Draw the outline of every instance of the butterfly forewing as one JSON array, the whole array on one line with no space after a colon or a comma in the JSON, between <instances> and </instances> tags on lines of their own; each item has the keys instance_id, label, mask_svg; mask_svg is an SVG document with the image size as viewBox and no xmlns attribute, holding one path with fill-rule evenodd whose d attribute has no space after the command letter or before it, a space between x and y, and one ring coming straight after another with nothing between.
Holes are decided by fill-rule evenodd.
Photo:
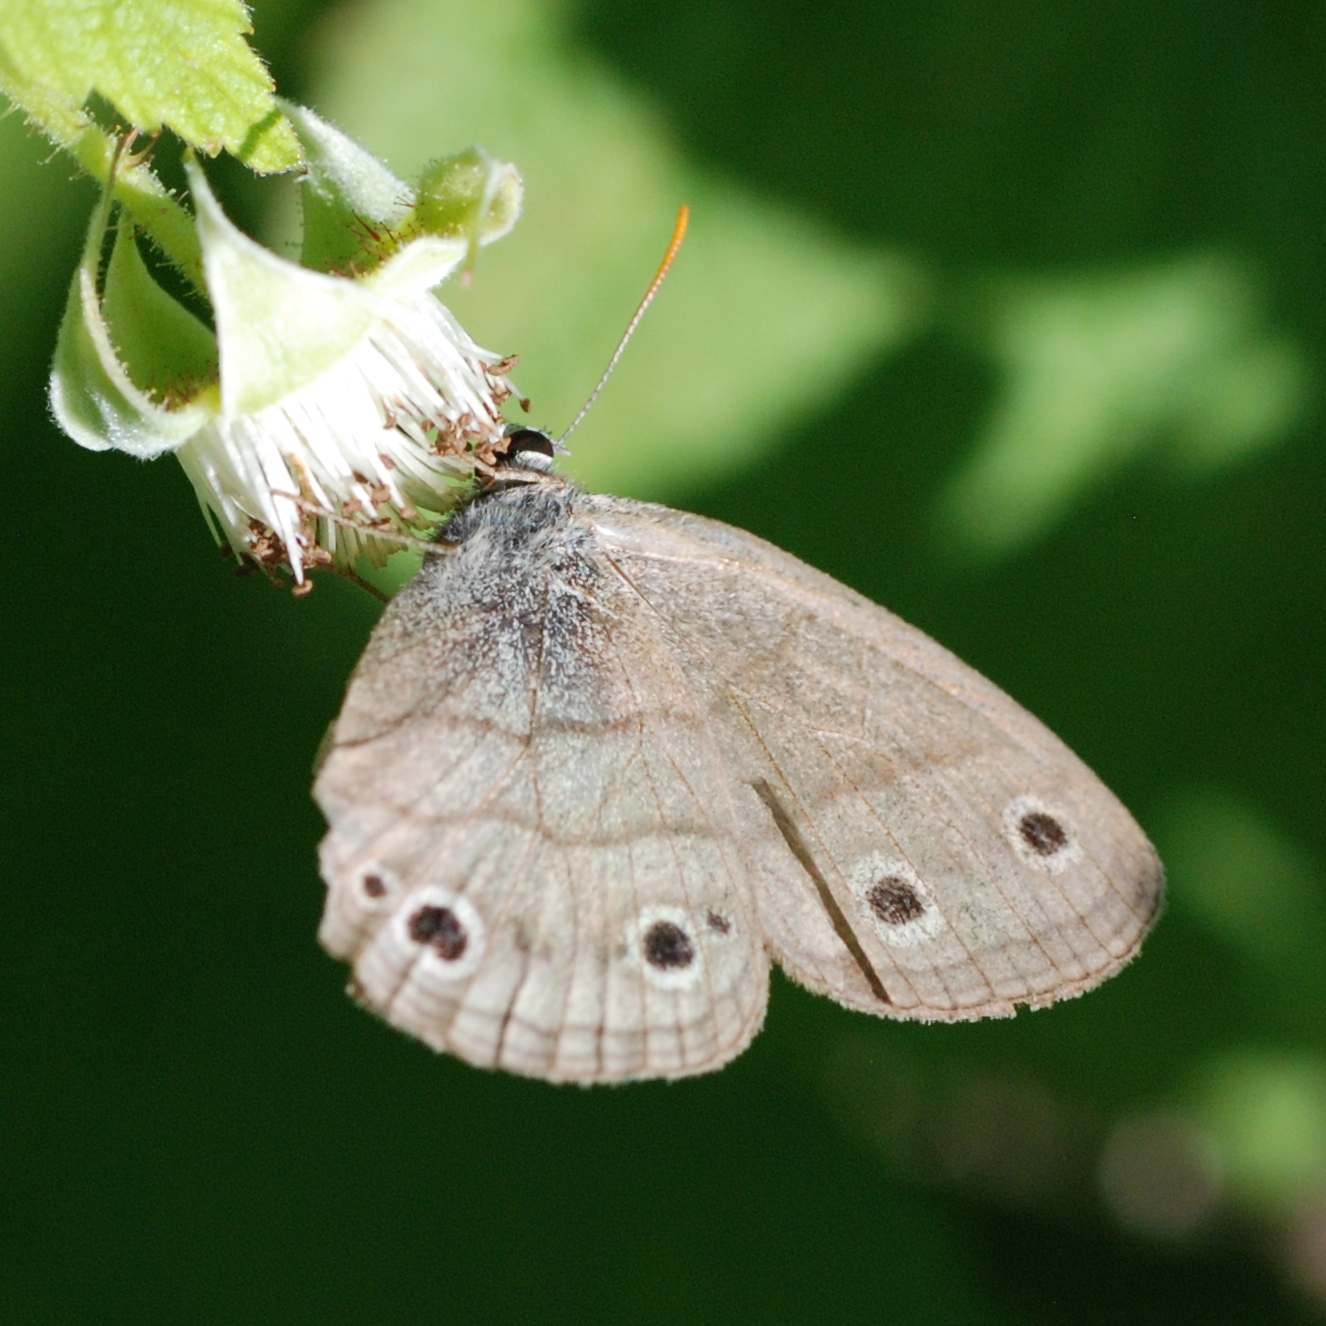
<instances>
[{"instance_id":1,"label":"butterfly forewing","mask_svg":"<svg viewBox=\"0 0 1326 1326\"><path fill-rule=\"evenodd\" d=\"M314 791L332 826L321 851L329 895L320 937L331 952L353 961L358 997L395 1024L472 1062L560 1080L597 1081L690 1074L720 1066L744 1047L763 1019L769 953L797 980L850 1006L882 1015L936 1020L988 1016L1078 993L1110 975L1135 952L1160 902L1161 869L1145 836L1100 781L1033 717L927 637L820 573L739 530L655 506L582 494L551 477L477 500L452 526L450 555L432 560L387 610L353 679Z\"/></svg>"},{"instance_id":2,"label":"butterfly forewing","mask_svg":"<svg viewBox=\"0 0 1326 1326\"><path fill-rule=\"evenodd\" d=\"M760 540L699 517L592 498L609 558L669 627L669 640L692 676L710 679L716 732L734 781L752 790L740 800L757 897L770 946L790 975L851 1005L892 1016L944 1019L989 1016L1079 993L1116 971L1135 951L1158 907L1163 876L1153 850L1136 824L1094 774L1037 720L921 632Z\"/></svg>"}]
</instances>

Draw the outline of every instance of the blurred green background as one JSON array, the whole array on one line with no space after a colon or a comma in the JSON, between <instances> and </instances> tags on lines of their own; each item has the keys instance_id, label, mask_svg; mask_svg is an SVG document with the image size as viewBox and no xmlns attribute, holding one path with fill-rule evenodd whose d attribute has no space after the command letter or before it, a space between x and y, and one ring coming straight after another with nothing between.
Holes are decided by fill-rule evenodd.
<instances>
[{"instance_id":1,"label":"blurred green background","mask_svg":"<svg viewBox=\"0 0 1326 1326\"><path fill-rule=\"evenodd\" d=\"M321 905L309 764L378 608L339 581L300 601L226 572L178 466L82 452L48 421L44 376L93 191L10 117L0 123L0 301L4 730L0 1317L21 1322L821 1321L915 1323L1314 1321L1326 1312L1326 829L1323 815L1326 267L1326 11L1315 3L1039 3L681 0L662 6L540 0L259 1L255 39L285 94L308 102L409 174L474 140L523 169L527 215L451 302L483 345L518 353L537 421L562 428L588 392L664 247L678 202L695 208L692 238L611 388L576 439L571 469L593 487L681 504L755 530L890 606L987 673L1056 729L1115 789L1157 841L1171 873L1170 907L1137 964L1088 998L1009 1022L945 1028L876 1023L776 981L766 1030L733 1066L708 1079L585 1092L490 1075L433 1055L355 1010L313 937ZM213 173L243 224L288 243L288 199L220 162Z\"/></svg>"}]
</instances>

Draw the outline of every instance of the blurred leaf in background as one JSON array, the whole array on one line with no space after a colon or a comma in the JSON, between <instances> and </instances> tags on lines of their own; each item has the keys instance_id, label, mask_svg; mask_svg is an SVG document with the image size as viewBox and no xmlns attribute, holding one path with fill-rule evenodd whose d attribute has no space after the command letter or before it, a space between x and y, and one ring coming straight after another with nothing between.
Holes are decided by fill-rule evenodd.
<instances>
[{"instance_id":1,"label":"blurred leaf in background","mask_svg":"<svg viewBox=\"0 0 1326 1326\"><path fill-rule=\"evenodd\" d=\"M566 427L590 392L662 253L677 206L689 202L694 216L684 253L606 395L577 433L569 470L593 488L656 496L682 493L704 477L728 471L847 388L865 363L915 333L926 312L924 273L895 251L853 245L799 209L782 207L684 160L650 101L572 43L565 9L541 0L494 0L481 6L425 0L388 0L343 11L329 24L316 56L318 102L329 116L409 173L436 151L436 126L520 164L527 187L521 244L487 256L474 287L447 295L449 304L481 343L520 351L522 389L534 401L536 422L556 432Z\"/></svg>"},{"instance_id":2,"label":"blurred leaf in background","mask_svg":"<svg viewBox=\"0 0 1326 1326\"><path fill-rule=\"evenodd\" d=\"M1307 852L1244 798L1218 787L1189 787L1173 793L1157 829L1167 849L1174 903L1199 918L1264 979L1282 980L1295 989L1299 998L1322 995L1311 983L1321 954L1326 951L1326 880ZM1307 1026L1320 1025L1314 1018Z\"/></svg>"},{"instance_id":3,"label":"blurred leaf in background","mask_svg":"<svg viewBox=\"0 0 1326 1326\"><path fill-rule=\"evenodd\" d=\"M946 535L974 553L1001 556L1046 534L1082 499L1151 449L1159 449L1176 466L1195 478L1237 463L1264 448L1286 441L1302 423L1311 399L1312 367L1299 341L1267 325L1257 282L1236 260L1206 252L1142 270L1117 270L1067 279L1030 280L992 295L983 341L1000 369L1005 385L971 455L951 478L939 505Z\"/></svg>"}]
</instances>

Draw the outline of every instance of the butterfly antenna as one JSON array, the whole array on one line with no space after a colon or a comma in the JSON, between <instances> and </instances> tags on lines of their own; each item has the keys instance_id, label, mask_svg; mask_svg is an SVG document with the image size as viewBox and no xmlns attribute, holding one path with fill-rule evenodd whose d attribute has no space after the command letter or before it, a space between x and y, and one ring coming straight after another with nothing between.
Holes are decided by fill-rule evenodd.
<instances>
[{"instance_id":1,"label":"butterfly antenna","mask_svg":"<svg viewBox=\"0 0 1326 1326\"><path fill-rule=\"evenodd\" d=\"M630 320L603 374L594 390L577 416L557 441L557 445L560 449L590 411L612 375L630 340L664 280L683 242L689 222L689 206L681 205L672 237L660 267Z\"/></svg>"}]
</instances>

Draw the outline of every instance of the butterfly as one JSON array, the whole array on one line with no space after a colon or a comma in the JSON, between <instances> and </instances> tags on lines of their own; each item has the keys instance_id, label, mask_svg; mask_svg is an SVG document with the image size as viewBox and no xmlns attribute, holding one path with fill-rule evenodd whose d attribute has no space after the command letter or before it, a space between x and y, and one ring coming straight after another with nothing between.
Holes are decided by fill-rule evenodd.
<instances>
[{"instance_id":1,"label":"butterfly","mask_svg":"<svg viewBox=\"0 0 1326 1326\"><path fill-rule=\"evenodd\" d=\"M551 471L551 439L525 428L510 437L503 478L453 518L421 572L388 606L353 676L316 777L314 793L330 824L319 855L328 890L320 942L353 966L352 994L395 1026L470 1063L556 1081L590 1083L691 1075L719 1068L747 1046L765 1018L771 963L810 989L867 1014L932 1022L1001 1016L1086 992L1135 955L1162 902L1163 871L1153 846L1119 801L1060 740L994 685L898 617L759 538L716 521L647 503L587 493Z\"/></svg>"}]
</instances>

